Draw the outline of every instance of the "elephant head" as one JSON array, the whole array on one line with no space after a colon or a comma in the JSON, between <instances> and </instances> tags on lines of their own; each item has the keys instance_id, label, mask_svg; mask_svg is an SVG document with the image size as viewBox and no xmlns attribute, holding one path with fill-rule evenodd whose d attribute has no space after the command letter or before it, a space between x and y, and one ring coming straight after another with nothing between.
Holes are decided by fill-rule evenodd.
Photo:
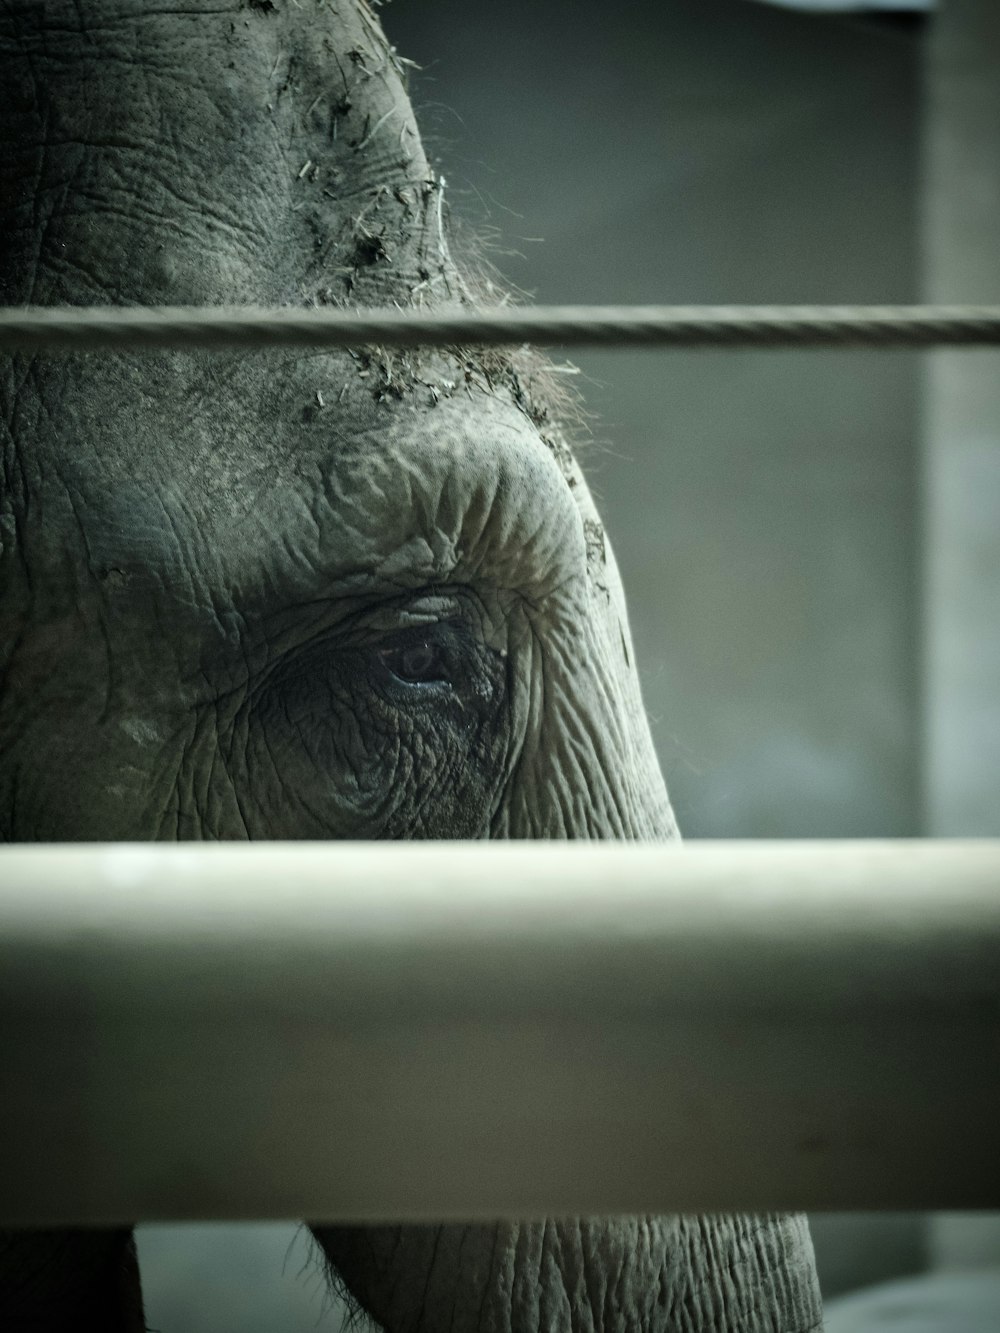
<instances>
[{"instance_id":1,"label":"elephant head","mask_svg":"<svg viewBox=\"0 0 1000 1333\"><path fill-rule=\"evenodd\" d=\"M181 353L8 357L0 367L2 486L0 501L0 838L7 840L382 838L672 838L676 831L642 709L619 575L585 482L562 433L541 359L466 348L406 355L371 347L348 353ZM405 90L405 67L364 0L6 0L0 8L0 54L6 110L0 121L0 301L6 304L442 305L478 298L448 251L440 180L427 162ZM352 1296L388 1330L809 1330L821 1324L808 1232L800 1217L600 1218L493 1226L313 1227L321 1246ZM0 1306L8 1327L142 1326L128 1232L8 1234L0 1251Z\"/></svg>"}]
</instances>

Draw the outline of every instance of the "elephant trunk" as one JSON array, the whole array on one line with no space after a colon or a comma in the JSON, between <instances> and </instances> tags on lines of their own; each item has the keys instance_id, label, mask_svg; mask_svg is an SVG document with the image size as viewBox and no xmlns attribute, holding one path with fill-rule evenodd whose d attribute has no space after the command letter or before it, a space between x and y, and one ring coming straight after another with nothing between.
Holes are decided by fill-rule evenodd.
<instances>
[{"instance_id":1,"label":"elephant trunk","mask_svg":"<svg viewBox=\"0 0 1000 1333\"><path fill-rule=\"evenodd\" d=\"M822 1312L807 1224L802 1216L772 1215L758 1217L732 1216L625 1217L479 1225L347 1227L314 1226L313 1232L351 1299L391 1333L556 1333L673 1333L811 1333L822 1328Z\"/></svg>"}]
</instances>

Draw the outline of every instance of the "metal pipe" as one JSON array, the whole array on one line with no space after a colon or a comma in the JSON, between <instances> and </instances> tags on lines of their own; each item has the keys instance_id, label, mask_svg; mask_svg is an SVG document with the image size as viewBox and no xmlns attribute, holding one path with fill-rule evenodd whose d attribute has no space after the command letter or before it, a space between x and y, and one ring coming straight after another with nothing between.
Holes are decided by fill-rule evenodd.
<instances>
[{"instance_id":1,"label":"metal pipe","mask_svg":"<svg viewBox=\"0 0 1000 1333\"><path fill-rule=\"evenodd\" d=\"M0 1225L70 1225L187 1218L427 1219L720 1209L976 1207L1000 1204L1000 842L725 843L676 846L564 843L7 846L0 854Z\"/></svg>"}]
</instances>

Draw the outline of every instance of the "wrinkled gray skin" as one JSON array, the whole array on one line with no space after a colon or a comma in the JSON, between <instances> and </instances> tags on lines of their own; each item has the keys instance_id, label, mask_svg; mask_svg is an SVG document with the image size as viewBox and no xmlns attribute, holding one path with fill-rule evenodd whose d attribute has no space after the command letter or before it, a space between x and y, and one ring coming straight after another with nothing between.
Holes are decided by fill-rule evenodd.
<instances>
[{"instance_id":1,"label":"wrinkled gray skin","mask_svg":"<svg viewBox=\"0 0 1000 1333\"><path fill-rule=\"evenodd\" d=\"M5 840L323 838L670 838L676 832L641 706L620 584L586 487L524 359L369 353L17 357L0 362L2 486L0 501L0 836ZM361 0L0 0L0 303L429 304L470 299L441 233L441 191L421 148L396 57ZM324 1252L355 1298L389 1331L814 1330L821 1322L809 1237L801 1217L626 1218L491 1226L313 1227ZM8 1234L0 1243L0 1325L5 1329L141 1329L141 1297L129 1231Z\"/></svg>"}]
</instances>

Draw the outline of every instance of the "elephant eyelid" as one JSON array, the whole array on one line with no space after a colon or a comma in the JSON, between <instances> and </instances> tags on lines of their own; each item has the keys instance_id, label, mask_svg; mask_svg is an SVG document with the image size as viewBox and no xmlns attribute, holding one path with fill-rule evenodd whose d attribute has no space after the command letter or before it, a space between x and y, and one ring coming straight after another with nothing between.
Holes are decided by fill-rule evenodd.
<instances>
[{"instance_id":1,"label":"elephant eyelid","mask_svg":"<svg viewBox=\"0 0 1000 1333\"><path fill-rule=\"evenodd\" d=\"M450 625L470 638L475 638L476 610L467 597L437 590L425 590L408 598L373 602L353 613L335 634L344 641L363 647L382 646L390 647L408 636L433 636L440 627Z\"/></svg>"}]
</instances>

